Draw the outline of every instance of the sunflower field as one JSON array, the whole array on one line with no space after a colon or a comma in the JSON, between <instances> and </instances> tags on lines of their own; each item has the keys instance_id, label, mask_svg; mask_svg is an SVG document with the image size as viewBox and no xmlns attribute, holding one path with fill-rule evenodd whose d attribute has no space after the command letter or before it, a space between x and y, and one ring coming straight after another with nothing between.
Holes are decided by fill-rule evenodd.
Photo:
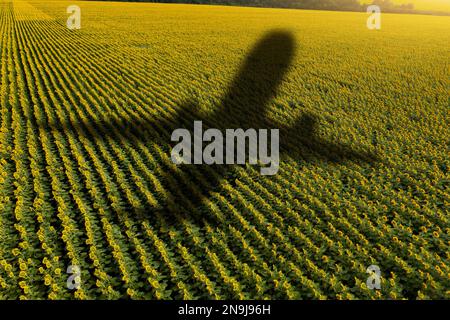
<instances>
[{"instance_id":1,"label":"sunflower field","mask_svg":"<svg viewBox=\"0 0 450 320\"><path fill-rule=\"evenodd\" d=\"M382 14L382 30L368 30L366 13L334 12L211 6L79 1L0 0L0 299L450 299L450 16ZM261 176L257 166L239 165L220 168L205 165L177 166L170 159L171 134L176 124L188 127L202 116L216 126L270 123L280 128L281 158L277 175ZM289 35L292 46L285 46L286 41L270 42L270 54L250 58L265 67L237 82L236 77L257 42L271 33ZM71 4L80 7L81 28L72 30L66 25ZM369 265L380 268L379 288L368 287ZM212 118L225 97L232 109ZM264 113L253 107L269 91ZM275 71L284 68L277 86L269 84Z\"/></svg>"}]
</instances>

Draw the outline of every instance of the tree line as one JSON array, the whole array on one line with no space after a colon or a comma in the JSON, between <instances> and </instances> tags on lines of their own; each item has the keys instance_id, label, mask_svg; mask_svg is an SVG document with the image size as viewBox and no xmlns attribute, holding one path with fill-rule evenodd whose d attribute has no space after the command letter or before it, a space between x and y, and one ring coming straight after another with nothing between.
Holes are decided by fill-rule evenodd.
<instances>
[{"instance_id":1,"label":"tree line","mask_svg":"<svg viewBox=\"0 0 450 320\"><path fill-rule=\"evenodd\" d=\"M283 8L308 9L327 10L352 11L365 11L368 5L361 4L359 0L117 0L115 1L132 2L144 2L167 3L203 4L231 5L242 6L264 7ZM396 5L390 0L374 0L372 3L380 6L383 12L410 12L414 10L414 4L406 4Z\"/></svg>"}]
</instances>

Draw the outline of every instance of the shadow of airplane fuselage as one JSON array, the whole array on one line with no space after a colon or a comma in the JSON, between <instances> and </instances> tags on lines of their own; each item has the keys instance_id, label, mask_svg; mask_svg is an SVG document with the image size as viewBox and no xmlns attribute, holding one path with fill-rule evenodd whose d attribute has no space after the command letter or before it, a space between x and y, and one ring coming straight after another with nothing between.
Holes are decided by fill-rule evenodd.
<instances>
[{"instance_id":1,"label":"shadow of airplane fuselage","mask_svg":"<svg viewBox=\"0 0 450 320\"><path fill-rule=\"evenodd\" d=\"M152 142L162 146L174 145L170 133L179 128L185 128L192 131L194 121L202 121L204 131L211 127L220 130L241 128L245 130L250 128L257 129L279 129L281 156L288 155L294 159L302 156L305 151L311 156L335 163L350 161L371 163L378 161L378 157L370 152L358 152L345 145L338 145L323 140L316 134L317 120L314 115L305 113L291 126L271 121L267 115L269 106L292 63L296 47L293 36L287 31L272 31L260 39L248 55L223 98L213 113L206 117L201 114L192 102L178 108L176 114L169 118L154 119L142 118L130 113L127 120L109 119L102 121L55 123L40 124L50 130L60 130L73 135L85 135L89 139L104 139L108 136L124 138L131 144ZM219 223L205 211L202 203L204 198L209 196L212 191L218 190L222 180L227 179L232 185L234 165L189 165L185 164L175 167L167 167L161 184L168 189L170 196L160 202L159 207L130 208L119 214L132 215L140 219L147 219L152 215L159 215L169 223L176 223L185 219L200 225L206 220L209 224ZM186 182L187 176L191 182ZM182 203L176 205L177 200Z\"/></svg>"}]
</instances>

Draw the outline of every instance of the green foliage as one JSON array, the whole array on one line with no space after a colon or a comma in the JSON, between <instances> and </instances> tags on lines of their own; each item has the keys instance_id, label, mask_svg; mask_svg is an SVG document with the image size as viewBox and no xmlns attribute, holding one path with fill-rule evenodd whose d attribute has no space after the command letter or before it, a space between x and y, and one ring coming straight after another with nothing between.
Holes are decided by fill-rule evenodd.
<instances>
[{"instance_id":1,"label":"green foliage","mask_svg":"<svg viewBox=\"0 0 450 320\"><path fill-rule=\"evenodd\" d=\"M67 30L66 1L16 1L0 0L0 299L360 299L449 299L449 284L450 132L448 97L448 67L449 22L442 17L411 15L387 15L379 32L366 29L366 13L352 13L177 5L82 2L82 29ZM219 174L208 166L181 171L171 160L169 141L174 115L193 98L204 113L214 111L247 53L263 34L276 28L288 29L296 39L297 53L266 114L279 124L293 123L301 113L317 114L320 136L349 148L376 150L381 159L376 165L361 161L332 163L309 145L291 144L292 153L283 158L277 176L262 176L254 166L234 167L218 186L210 184ZM376 263L382 271L381 290L368 290L366 267ZM76 290L67 289L67 267L76 264L81 269L81 287ZM156 125L148 126L139 141L128 139L133 119ZM154 136L166 137L168 143L156 143ZM105 123L114 119L117 126L105 127ZM193 119L187 116L185 122L191 125ZM200 204L192 201L202 195Z\"/></svg>"}]
</instances>

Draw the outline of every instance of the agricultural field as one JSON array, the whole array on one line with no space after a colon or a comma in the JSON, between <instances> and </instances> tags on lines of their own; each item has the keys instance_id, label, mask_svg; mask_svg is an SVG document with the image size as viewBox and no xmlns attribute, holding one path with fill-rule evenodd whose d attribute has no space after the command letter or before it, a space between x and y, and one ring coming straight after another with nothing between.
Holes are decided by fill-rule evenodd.
<instances>
[{"instance_id":1,"label":"agricultural field","mask_svg":"<svg viewBox=\"0 0 450 320\"><path fill-rule=\"evenodd\" d=\"M78 1L0 0L0 106L0 299L450 299L450 16L382 14L382 30L368 30L366 13L335 12L208 6ZM268 124L280 130L280 164L277 174L263 176L256 165L175 165L171 160L171 132L178 127L192 128L195 119L216 128L261 128ZM68 5L78 5L81 10L81 30L69 30L66 26ZM377 265L381 273L380 290L367 287L367 267Z\"/></svg>"}]
</instances>

